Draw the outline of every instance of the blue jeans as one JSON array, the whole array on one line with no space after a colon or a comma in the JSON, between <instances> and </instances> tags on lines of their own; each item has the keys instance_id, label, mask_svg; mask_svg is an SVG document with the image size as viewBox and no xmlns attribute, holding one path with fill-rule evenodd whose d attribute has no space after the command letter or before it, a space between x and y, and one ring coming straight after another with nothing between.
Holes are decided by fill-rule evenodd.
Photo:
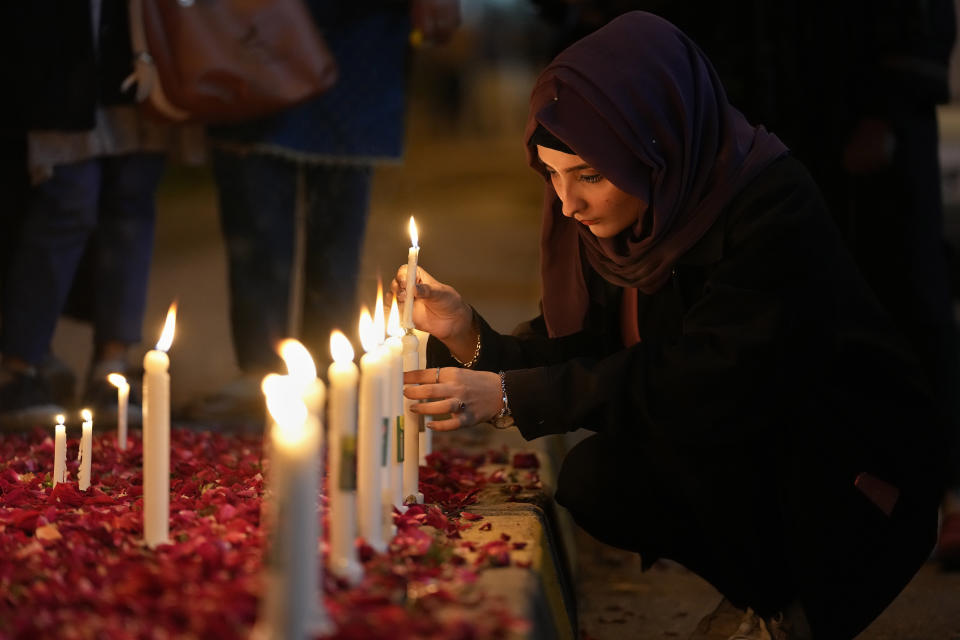
<instances>
[{"instance_id":1,"label":"blue jeans","mask_svg":"<svg viewBox=\"0 0 960 640\"><path fill-rule=\"evenodd\" d=\"M6 356L19 358L36 365L48 354L51 340L85 251L92 241L97 249L91 253L91 311L96 344L113 341L132 344L140 340L154 236L155 194L163 169L163 155L153 153L138 153L93 159L56 167L52 178L32 189L20 233L10 260L2 303L2 326L0 330L0 350Z\"/></svg>"},{"instance_id":2,"label":"blue jeans","mask_svg":"<svg viewBox=\"0 0 960 640\"><path fill-rule=\"evenodd\" d=\"M329 361L329 333L337 327L350 336L355 332L359 311L355 297L368 210L372 170L370 166L306 164L266 154L239 154L216 148L213 153L213 170L218 189L221 221L227 247L229 272L231 329L238 365L246 373L284 370L276 352L276 344L285 337L299 337L320 366ZM301 272L297 263L298 246L305 248ZM302 322L292 322L294 314L302 314ZM302 286L297 287L297 277L302 277Z\"/></svg>"}]
</instances>

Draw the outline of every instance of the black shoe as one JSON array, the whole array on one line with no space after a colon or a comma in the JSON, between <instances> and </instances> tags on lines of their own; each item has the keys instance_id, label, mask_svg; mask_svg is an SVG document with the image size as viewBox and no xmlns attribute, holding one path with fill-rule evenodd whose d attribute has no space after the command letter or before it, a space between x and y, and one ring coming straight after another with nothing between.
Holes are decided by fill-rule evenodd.
<instances>
[{"instance_id":1,"label":"black shoe","mask_svg":"<svg viewBox=\"0 0 960 640\"><path fill-rule=\"evenodd\" d=\"M36 427L52 427L56 422L55 417L59 414L66 414L65 409L54 401L50 392L43 380L34 372L3 372L3 381L0 385L0 430L24 430Z\"/></svg>"}]
</instances>

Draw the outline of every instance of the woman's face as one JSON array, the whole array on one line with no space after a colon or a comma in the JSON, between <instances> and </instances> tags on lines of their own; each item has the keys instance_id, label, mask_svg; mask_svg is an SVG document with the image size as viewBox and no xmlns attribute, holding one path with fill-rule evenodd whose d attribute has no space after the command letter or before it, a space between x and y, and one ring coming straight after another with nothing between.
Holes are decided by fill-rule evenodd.
<instances>
[{"instance_id":1,"label":"woman's face","mask_svg":"<svg viewBox=\"0 0 960 640\"><path fill-rule=\"evenodd\" d=\"M587 227L598 238L609 238L632 226L647 209L648 203L619 189L587 164L580 157L538 145L538 155L549 174L554 188L562 203L562 212L564 216L573 218Z\"/></svg>"}]
</instances>

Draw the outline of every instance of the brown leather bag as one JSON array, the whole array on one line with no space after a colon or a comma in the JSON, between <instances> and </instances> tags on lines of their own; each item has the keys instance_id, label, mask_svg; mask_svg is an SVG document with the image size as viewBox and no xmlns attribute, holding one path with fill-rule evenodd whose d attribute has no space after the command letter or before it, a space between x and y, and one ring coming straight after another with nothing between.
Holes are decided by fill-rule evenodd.
<instances>
[{"instance_id":1,"label":"brown leather bag","mask_svg":"<svg viewBox=\"0 0 960 640\"><path fill-rule=\"evenodd\" d=\"M135 71L124 83L125 88L137 83L137 99L162 118L176 122L231 123L265 116L305 101L331 87L337 79L337 67L333 56L315 25L303 0L129 0L131 32Z\"/></svg>"}]
</instances>

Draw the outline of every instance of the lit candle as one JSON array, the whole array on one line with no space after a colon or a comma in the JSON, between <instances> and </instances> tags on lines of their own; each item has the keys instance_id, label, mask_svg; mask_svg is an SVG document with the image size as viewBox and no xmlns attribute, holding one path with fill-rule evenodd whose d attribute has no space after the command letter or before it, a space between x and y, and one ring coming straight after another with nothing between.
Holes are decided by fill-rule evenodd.
<instances>
[{"instance_id":1,"label":"lit candle","mask_svg":"<svg viewBox=\"0 0 960 640\"><path fill-rule=\"evenodd\" d=\"M83 419L82 428L82 432L78 456L79 462L79 488L82 492L90 487L92 456L92 414L90 410L85 408L80 412Z\"/></svg>"},{"instance_id":2,"label":"lit candle","mask_svg":"<svg viewBox=\"0 0 960 640\"><path fill-rule=\"evenodd\" d=\"M428 426L432 419L430 416L421 416L422 424L419 440L419 462L420 466L426 466L427 462L426 458L432 451L432 441L433 431ZM414 328L414 332L418 339L419 343L419 362L423 363L427 363L426 353L429 336L431 334Z\"/></svg>"},{"instance_id":3,"label":"lit candle","mask_svg":"<svg viewBox=\"0 0 960 640\"><path fill-rule=\"evenodd\" d=\"M397 301L395 296L392 302L387 326L389 336L386 341L390 357L390 380L386 387L388 391L388 398L392 426L390 437L390 462L388 466L390 483L390 499L392 504L402 511L406 508L403 504L404 495L403 490L404 434L403 387L402 329L400 325Z\"/></svg>"},{"instance_id":4,"label":"lit candle","mask_svg":"<svg viewBox=\"0 0 960 640\"><path fill-rule=\"evenodd\" d=\"M424 428L422 416L411 411L411 405L416 402L404 397L404 442L403 487L404 501L422 504L424 499L423 495L419 490L419 447L420 431ZM419 341L416 335L412 330L408 330L402 337L403 371L411 371L419 369Z\"/></svg>"},{"instance_id":5,"label":"lit candle","mask_svg":"<svg viewBox=\"0 0 960 640\"><path fill-rule=\"evenodd\" d=\"M170 446L170 387L168 350L172 344L176 320L176 303L172 303L169 309L161 336L154 350L149 351L144 358L143 400L143 516L144 538L150 548L169 542L169 468Z\"/></svg>"},{"instance_id":6,"label":"lit candle","mask_svg":"<svg viewBox=\"0 0 960 640\"><path fill-rule=\"evenodd\" d=\"M318 514L320 424L308 409L305 398L303 378L270 374L263 379L262 388L273 423L268 431L271 445L269 465L270 503L270 543L265 565L266 584L254 637L274 639L288 638L299 639L329 633L332 629L325 612L319 587L318 558L319 525Z\"/></svg>"},{"instance_id":7,"label":"lit candle","mask_svg":"<svg viewBox=\"0 0 960 640\"><path fill-rule=\"evenodd\" d=\"M314 436L315 443L311 445L314 470L309 473L309 486L313 487L312 511L314 515L313 552L304 556L303 561L307 565L303 570L311 577L309 587L314 593L311 603L312 609L308 623L309 636L322 635L332 630L330 620L323 602L323 596L319 586L322 581L322 576L317 549L322 536L322 530L319 520L319 507L320 479L323 474L321 451L323 430L322 425L326 391L323 382L317 378L316 366L309 352L303 344L294 339L285 339L279 346L279 352L287 367L289 374L286 378L307 409L306 426Z\"/></svg>"},{"instance_id":8,"label":"lit candle","mask_svg":"<svg viewBox=\"0 0 960 640\"><path fill-rule=\"evenodd\" d=\"M384 540L389 540L393 537L394 529L392 514L394 503L393 499L392 474L393 461L396 457L395 424L392 401L393 383L392 353L385 343L386 333L386 323L383 302L383 294L382 283L378 280L378 286L374 320L375 333L381 355L381 390L380 408L381 422L380 467L381 522Z\"/></svg>"},{"instance_id":9,"label":"lit candle","mask_svg":"<svg viewBox=\"0 0 960 640\"><path fill-rule=\"evenodd\" d=\"M124 450L127 448L128 408L130 386L127 382L124 376L118 373L111 373L106 377L110 383L117 387L118 394L117 435L117 445L120 450Z\"/></svg>"},{"instance_id":10,"label":"lit candle","mask_svg":"<svg viewBox=\"0 0 960 640\"><path fill-rule=\"evenodd\" d=\"M66 482L66 435L64 421L66 416L62 415L56 415L57 423L55 427L55 437L54 466L52 482L53 486L61 482Z\"/></svg>"},{"instance_id":11,"label":"lit candle","mask_svg":"<svg viewBox=\"0 0 960 640\"><path fill-rule=\"evenodd\" d=\"M384 362L382 347L378 343L375 325L369 311L364 307L360 320L360 336L362 345L366 353L361 357L360 364L361 375L359 388L358 417L358 466L357 489L359 533L373 549L383 552L386 547L383 532L381 500L381 450L383 425L381 404Z\"/></svg>"},{"instance_id":12,"label":"lit candle","mask_svg":"<svg viewBox=\"0 0 960 640\"><path fill-rule=\"evenodd\" d=\"M409 222L409 232L411 240L411 245L408 250L408 262L406 276L406 295L403 313L403 320L401 324L404 329L413 329L414 325L413 318L413 309L417 276L417 268L419 252L418 231L412 215Z\"/></svg>"},{"instance_id":13,"label":"lit candle","mask_svg":"<svg viewBox=\"0 0 960 640\"><path fill-rule=\"evenodd\" d=\"M328 449L329 457L328 492L330 504L329 511L330 570L353 585L359 583L363 575L363 568L357 556L355 541L357 529L357 390L359 371L354 361L354 350L346 336L340 330L331 333L330 346L333 362L328 369L329 398L328 405Z\"/></svg>"}]
</instances>

